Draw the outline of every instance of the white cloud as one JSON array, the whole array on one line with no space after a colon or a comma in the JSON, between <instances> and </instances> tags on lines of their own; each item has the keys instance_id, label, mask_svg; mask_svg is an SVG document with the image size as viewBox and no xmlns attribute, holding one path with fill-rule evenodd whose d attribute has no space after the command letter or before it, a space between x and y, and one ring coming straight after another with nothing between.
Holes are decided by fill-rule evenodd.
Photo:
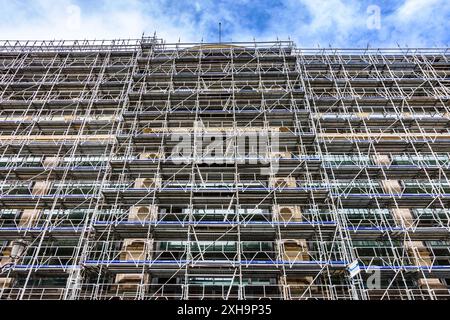
<instances>
[{"instance_id":1,"label":"white cloud","mask_svg":"<svg viewBox=\"0 0 450 320\"><path fill-rule=\"evenodd\" d=\"M449 41L450 0L407 0L393 8L393 2L388 1L382 6L381 29L376 31L367 29L367 7L378 1L338 0L319 1L315 0L284 0L280 6L270 6L268 2L265 8L259 3L247 0L214 2L203 0L188 2L169 0L100 0L96 1L78 0L0 0L0 10L3 18L0 22L0 39L86 39L139 38L143 32L152 35L154 31L168 42L176 42L180 39L185 42L205 40L210 41L217 40L218 21L223 21L225 40L242 41L284 39L290 38L296 41L299 46L351 46L366 46L369 42L374 46L395 46L397 42L411 46L440 45ZM259 9L258 14L264 12L264 21L259 21L252 7ZM77 13L78 6L81 11Z\"/></svg>"},{"instance_id":2,"label":"white cloud","mask_svg":"<svg viewBox=\"0 0 450 320\"><path fill-rule=\"evenodd\" d=\"M440 5L441 0L429 0L425 1L421 0L406 0L404 4L397 9L395 16L400 20L413 20L419 17L423 16L424 12L429 11L433 11L436 5Z\"/></svg>"},{"instance_id":3,"label":"white cloud","mask_svg":"<svg viewBox=\"0 0 450 320\"><path fill-rule=\"evenodd\" d=\"M386 44L393 44L398 43L402 46L419 47L444 46L449 44L450 37L448 31L450 24L450 2L447 0L430 0L426 1L416 0L407 0L393 12L385 18L386 28Z\"/></svg>"},{"instance_id":4,"label":"white cloud","mask_svg":"<svg viewBox=\"0 0 450 320\"><path fill-rule=\"evenodd\" d=\"M96 1L96 8L91 10L81 7L79 26L67 23L74 20L74 8L79 7L77 1L67 0L34 0L28 3L28 11L23 13L24 1L0 0L0 7L10 18L6 20L0 21L0 38L7 39L80 39L139 38L144 31L151 33L157 30L159 35L164 37L170 41L174 41L181 37L187 40L192 40L197 34L193 26L186 19L180 23L172 23L168 17L163 15L163 9L159 1L152 1L150 4L144 1L135 0L127 1L122 0L112 1Z\"/></svg>"},{"instance_id":5,"label":"white cloud","mask_svg":"<svg viewBox=\"0 0 450 320\"><path fill-rule=\"evenodd\" d=\"M361 6L358 1L354 0L350 1L332 0L328 1L303 0L289 0L286 4L286 9L284 10L287 15L284 22L281 23L275 19L270 24L282 34L291 36L298 41L300 45L313 46L319 44L326 47L330 44L336 46L343 46L348 44L348 36L353 32L365 27L366 23L366 15L361 13Z\"/></svg>"}]
</instances>

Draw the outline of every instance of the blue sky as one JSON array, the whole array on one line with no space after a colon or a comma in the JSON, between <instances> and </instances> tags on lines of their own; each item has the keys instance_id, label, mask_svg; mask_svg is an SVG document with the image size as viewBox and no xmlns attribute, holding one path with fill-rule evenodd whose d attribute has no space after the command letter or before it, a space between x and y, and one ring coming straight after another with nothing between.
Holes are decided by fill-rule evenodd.
<instances>
[{"instance_id":1,"label":"blue sky","mask_svg":"<svg viewBox=\"0 0 450 320\"><path fill-rule=\"evenodd\" d=\"M299 47L367 47L390 47L395 46L423 47L446 46L450 45L450 0L283 0L214 0L210 1L166 0L0 0L0 39L86 39L139 38L143 32L150 35L156 31L158 36L163 38L168 42L195 42L199 41L214 42L218 40L218 23L223 22L223 41L259 41L279 39L290 39L295 41Z\"/></svg>"}]
</instances>

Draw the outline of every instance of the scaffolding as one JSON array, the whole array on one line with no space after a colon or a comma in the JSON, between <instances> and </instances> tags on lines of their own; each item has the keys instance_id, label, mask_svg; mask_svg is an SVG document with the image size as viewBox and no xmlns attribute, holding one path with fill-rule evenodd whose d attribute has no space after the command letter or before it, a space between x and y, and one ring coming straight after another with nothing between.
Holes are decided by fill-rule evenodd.
<instances>
[{"instance_id":1,"label":"scaffolding","mask_svg":"<svg viewBox=\"0 0 450 320\"><path fill-rule=\"evenodd\" d=\"M450 182L447 177L450 172L450 52L446 49L298 49L292 41L216 43L167 43L155 36L132 40L94 41L3 41L0 45L0 299L275 299L292 300L315 299L448 299L450 280ZM254 143L241 143L244 138L277 136L277 147L269 138L256 149ZM189 137L190 154L179 153L179 137ZM213 147L202 150L205 138Z\"/></svg>"}]
</instances>

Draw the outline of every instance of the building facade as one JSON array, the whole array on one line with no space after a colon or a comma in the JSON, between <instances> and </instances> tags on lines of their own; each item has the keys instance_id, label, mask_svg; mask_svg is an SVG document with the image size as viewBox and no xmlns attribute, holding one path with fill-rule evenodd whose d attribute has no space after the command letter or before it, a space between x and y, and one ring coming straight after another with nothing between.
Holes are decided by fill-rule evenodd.
<instances>
[{"instance_id":1,"label":"building facade","mask_svg":"<svg viewBox=\"0 0 450 320\"><path fill-rule=\"evenodd\" d=\"M35 42L2 42L0 57L0 299L379 299L446 299L450 297L450 180L450 52L445 49L299 49L291 41L206 44L168 44L154 37L136 40Z\"/></svg>"}]
</instances>

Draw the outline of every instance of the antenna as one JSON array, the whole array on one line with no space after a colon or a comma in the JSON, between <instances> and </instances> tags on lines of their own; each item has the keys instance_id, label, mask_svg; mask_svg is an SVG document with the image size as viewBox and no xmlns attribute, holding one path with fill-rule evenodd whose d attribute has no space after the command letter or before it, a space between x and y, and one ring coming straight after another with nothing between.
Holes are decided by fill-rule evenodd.
<instances>
[{"instance_id":1,"label":"antenna","mask_svg":"<svg viewBox=\"0 0 450 320\"><path fill-rule=\"evenodd\" d=\"M219 22L219 43L223 42L221 41L222 35L222 24L223 23Z\"/></svg>"}]
</instances>

